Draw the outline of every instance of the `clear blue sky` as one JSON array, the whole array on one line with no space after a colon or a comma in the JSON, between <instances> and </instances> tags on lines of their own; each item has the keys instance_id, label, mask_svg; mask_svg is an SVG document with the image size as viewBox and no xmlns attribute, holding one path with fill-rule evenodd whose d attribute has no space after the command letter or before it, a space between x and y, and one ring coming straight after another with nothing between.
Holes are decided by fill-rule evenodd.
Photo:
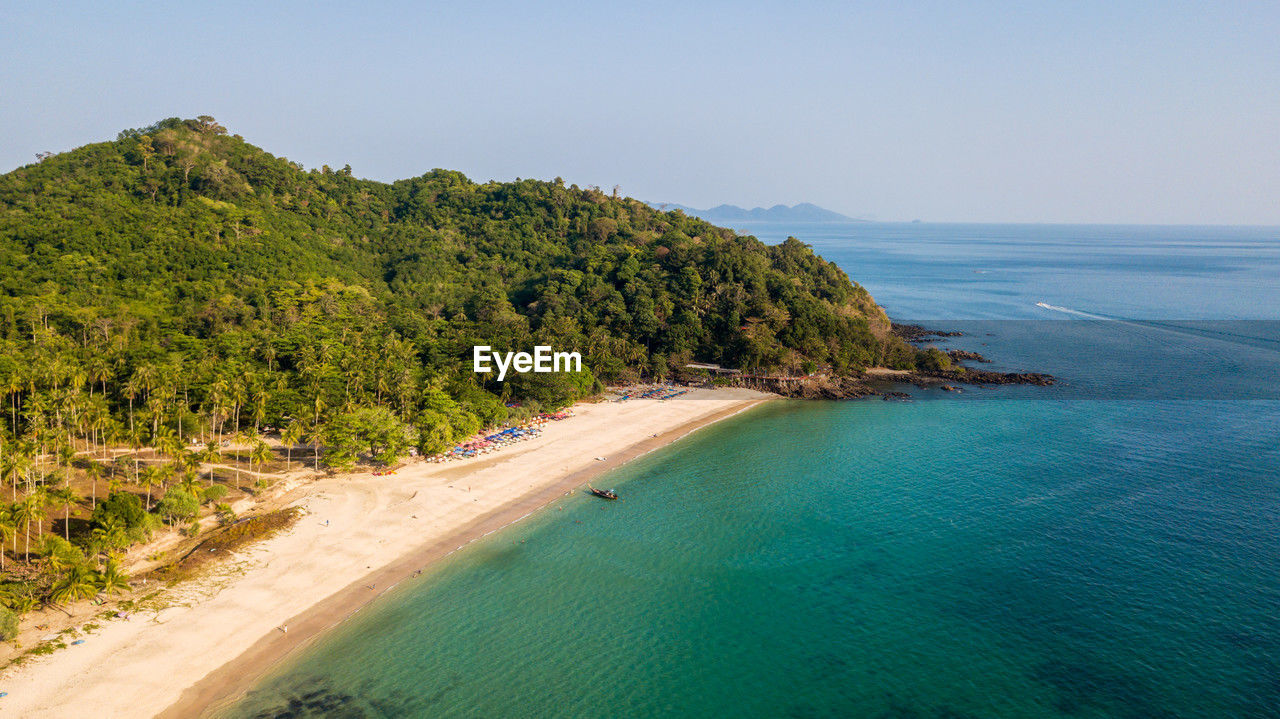
<instances>
[{"instance_id":1,"label":"clear blue sky","mask_svg":"<svg viewBox=\"0 0 1280 719\"><path fill-rule=\"evenodd\" d=\"M809 201L850 214L887 220L1280 224L1280 3L1071 2L1067 3L698 3L591 3L403 2L330 3L318 1L250 3L10 2L0 12L0 172L33 161L36 151L68 149L170 116L210 114L251 142L308 166L351 164L357 175L383 180L417 175L435 167L457 168L477 180L533 177L612 187L642 199L706 206L724 202L748 206Z\"/></svg>"}]
</instances>

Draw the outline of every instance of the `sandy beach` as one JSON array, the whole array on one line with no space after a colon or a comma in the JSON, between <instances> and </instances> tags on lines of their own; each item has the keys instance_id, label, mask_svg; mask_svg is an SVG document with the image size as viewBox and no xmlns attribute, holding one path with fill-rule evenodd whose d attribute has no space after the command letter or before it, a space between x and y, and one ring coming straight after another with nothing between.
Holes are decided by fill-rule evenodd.
<instances>
[{"instance_id":1,"label":"sandy beach","mask_svg":"<svg viewBox=\"0 0 1280 719\"><path fill-rule=\"evenodd\" d=\"M235 699L275 662L341 621L401 581L413 581L414 572L476 538L506 526L612 468L770 397L744 389L696 390L673 401L638 400L578 404L574 418L548 425L540 438L489 455L443 464L413 463L392 476L343 475L307 483L286 495L286 504L304 509L304 517L289 531L255 545L215 567L208 575L173 588L168 608L103 623L83 643L7 670L0 680L0 713L10 717L193 717Z\"/></svg>"}]
</instances>

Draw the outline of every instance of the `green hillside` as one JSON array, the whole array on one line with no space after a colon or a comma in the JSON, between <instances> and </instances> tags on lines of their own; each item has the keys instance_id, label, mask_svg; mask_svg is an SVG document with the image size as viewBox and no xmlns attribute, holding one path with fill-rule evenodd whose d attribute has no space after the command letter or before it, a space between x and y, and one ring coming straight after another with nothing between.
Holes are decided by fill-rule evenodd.
<instances>
[{"instance_id":1,"label":"green hillside","mask_svg":"<svg viewBox=\"0 0 1280 719\"><path fill-rule=\"evenodd\" d=\"M189 410L197 414L219 381L271 387L263 420L305 415L318 393L325 408L391 402L409 417L428 385L452 390L473 380L466 360L473 343L518 350L541 344L581 351L593 375L604 381L665 375L669 368L695 359L750 369L796 371L822 366L843 372L883 359L885 317L865 291L797 240L773 247L678 213L658 213L641 202L554 182L473 183L457 172L436 170L417 178L387 184L354 178L348 168L307 170L227 134L212 118L167 121L46 159L0 177L0 373L16 393L70 380L101 382L112 409L124 406L130 381L181 388ZM544 387L520 377L504 384L481 382L486 390L557 403L583 387Z\"/></svg>"},{"instance_id":2,"label":"green hillside","mask_svg":"<svg viewBox=\"0 0 1280 719\"><path fill-rule=\"evenodd\" d=\"M440 170L391 184L356 179L348 168L309 170L243 142L207 118L167 120L0 175L0 481L10 494L0 505L0 639L12 638L18 613L128 588L117 564L120 553L166 523L200 537L200 518L239 528L230 504L269 486L304 460L309 469L344 468L361 461L393 462L413 447L436 454L488 427L567 404L598 391L601 382L663 377L695 359L764 372L853 371L872 363L911 365L917 354L888 332L888 320L864 290L795 239L773 247L681 214L658 212L641 202L554 182L473 183L457 172ZM471 372L471 348L478 343L521 352L540 344L582 353L586 367L578 373L517 375L503 382Z\"/></svg>"}]
</instances>

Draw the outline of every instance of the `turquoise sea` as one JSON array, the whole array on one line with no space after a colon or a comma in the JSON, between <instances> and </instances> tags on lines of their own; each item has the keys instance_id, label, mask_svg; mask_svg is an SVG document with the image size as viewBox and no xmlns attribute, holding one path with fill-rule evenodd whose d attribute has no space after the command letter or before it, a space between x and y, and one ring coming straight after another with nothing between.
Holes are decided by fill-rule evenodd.
<instances>
[{"instance_id":1,"label":"turquoise sea","mask_svg":"<svg viewBox=\"0 0 1280 719\"><path fill-rule=\"evenodd\" d=\"M614 504L575 495L513 527L474 543L420 578L411 580L263 678L225 717L1182 717L1280 717L1280 229L862 224L742 227L771 242L795 234L838 263L897 318L966 334L940 343L987 353L996 368L1049 371L1062 377L1062 387L922 392L911 402L776 402L711 427L616 471L607 482L624 496Z\"/></svg>"}]
</instances>

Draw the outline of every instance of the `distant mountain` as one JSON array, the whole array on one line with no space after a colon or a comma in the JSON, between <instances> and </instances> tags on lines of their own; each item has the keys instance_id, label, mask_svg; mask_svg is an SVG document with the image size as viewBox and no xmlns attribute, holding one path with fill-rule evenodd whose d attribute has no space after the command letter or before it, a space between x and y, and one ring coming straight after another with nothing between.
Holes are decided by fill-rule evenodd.
<instances>
[{"instance_id":1,"label":"distant mountain","mask_svg":"<svg viewBox=\"0 0 1280 719\"><path fill-rule=\"evenodd\" d=\"M648 203L655 208L666 211L680 209L686 214L714 224L727 224L737 222L852 222L860 220L808 203L801 203L790 207L780 204L767 209L759 207L748 210L734 205L722 204L713 208L703 210L672 203Z\"/></svg>"}]
</instances>

